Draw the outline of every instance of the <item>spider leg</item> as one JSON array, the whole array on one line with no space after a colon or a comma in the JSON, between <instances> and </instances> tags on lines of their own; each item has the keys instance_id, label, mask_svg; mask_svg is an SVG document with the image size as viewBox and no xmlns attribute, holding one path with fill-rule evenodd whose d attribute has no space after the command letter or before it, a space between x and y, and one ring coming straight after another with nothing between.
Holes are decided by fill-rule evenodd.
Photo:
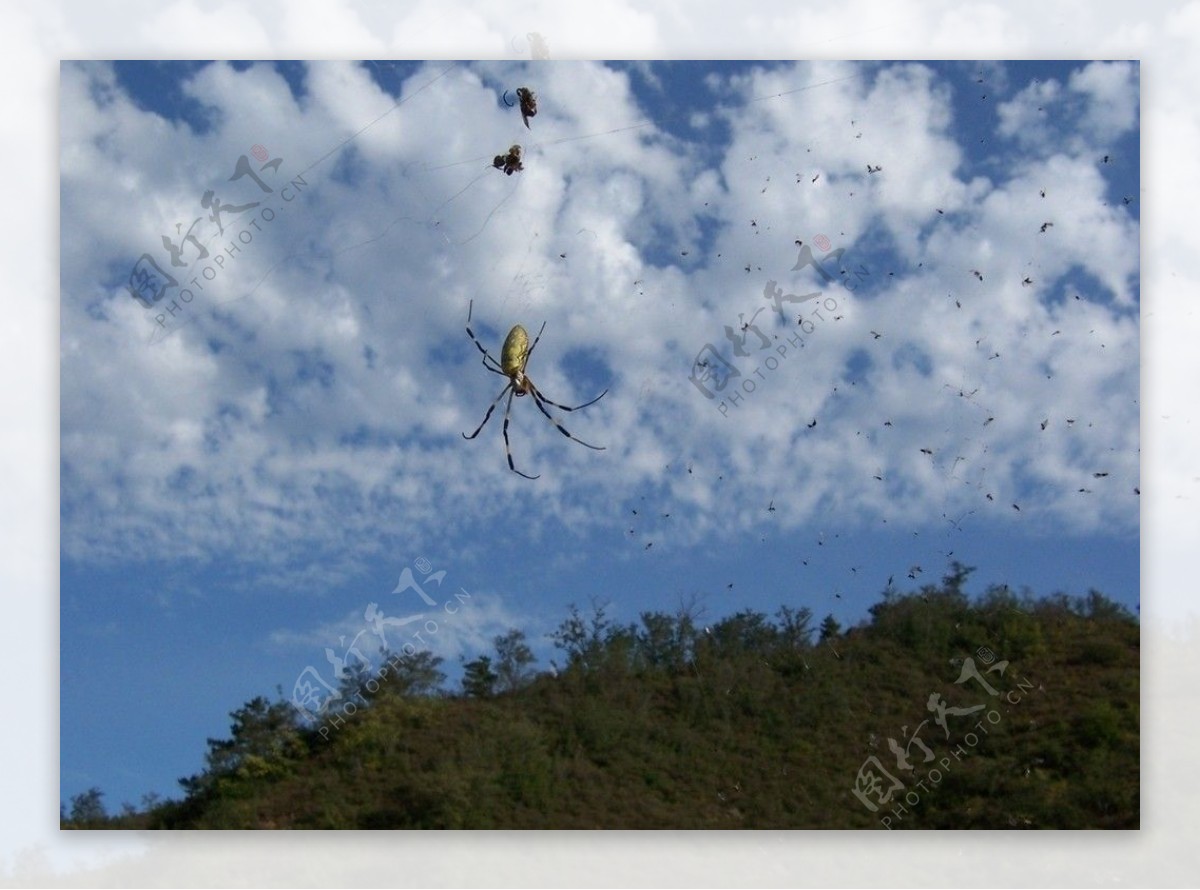
<instances>
[{"instance_id":1,"label":"spider leg","mask_svg":"<svg viewBox=\"0 0 1200 890\"><path fill-rule=\"evenodd\" d=\"M495 362L489 354L482 363L486 369L501 376L508 378L510 376L503 372L500 368L489 365L487 360L490 359Z\"/></svg>"},{"instance_id":2,"label":"spider leg","mask_svg":"<svg viewBox=\"0 0 1200 890\"><path fill-rule=\"evenodd\" d=\"M508 375L504 373L499 362L495 360L481 343L473 332L470 326L471 313L473 309L473 299L469 306L468 322L465 330L484 357L483 363L485 367L492 371L507 377ZM490 360L491 364L487 364Z\"/></svg>"},{"instance_id":3,"label":"spider leg","mask_svg":"<svg viewBox=\"0 0 1200 890\"><path fill-rule=\"evenodd\" d=\"M560 409L568 412L575 411L593 404L600 400L608 391L607 389L595 398L578 406L573 407L562 405L547 398L538 391L538 395L543 401Z\"/></svg>"},{"instance_id":4,"label":"spider leg","mask_svg":"<svg viewBox=\"0 0 1200 890\"><path fill-rule=\"evenodd\" d=\"M490 418L494 410L506 393L509 393L513 388L511 381L500 393L489 407L481 423L473 433L469 435L462 433L463 437L468 440L477 437ZM507 411L506 413L506 427L507 425ZM511 395L509 404L511 407Z\"/></svg>"},{"instance_id":5,"label":"spider leg","mask_svg":"<svg viewBox=\"0 0 1200 890\"><path fill-rule=\"evenodd\" d=\"M527 376L525 382L527 391L532 395L535 403L543 414L563 435L584 446L594 450L606 450L605 447L592 445L572 435L547 409L543 403L543 397Z\"/></svg>"},{"instance_id":6,"label":"spider leg","mask_svg":"<svg viewBox=\"0 0 1200 890\"><path fill-rule=\"evenodd\" d=\"M508 430L512 402L516 392L515 387L510 386L511 390L505 412L503 427L503 435L508 463L510 470L527 479L536 479L541 477L537 475L531 476L516 469L512 458Z\"/></svg>"},{"instance_id":7,"label":"spider leg","mask_svg":"<svg viewBox=\"0 0 1200 890\"><path fill-rule=\"evenodd\" d=\"M538 343L546 325L546 322L544 322L528 351L526 352L524 360L522 364L522 371L523 371L528 362L528 361L531 356L534 349Z\"/></svg>"}]
</instances>

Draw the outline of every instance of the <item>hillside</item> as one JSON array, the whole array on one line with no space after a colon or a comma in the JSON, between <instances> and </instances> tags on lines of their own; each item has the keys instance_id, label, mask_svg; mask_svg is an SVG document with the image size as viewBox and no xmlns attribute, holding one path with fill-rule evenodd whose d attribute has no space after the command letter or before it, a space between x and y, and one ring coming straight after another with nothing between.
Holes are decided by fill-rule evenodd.
<instances>
[{"instance_id":1,"label":"hillside","mask_svg":"<svg viewBox=\"0 0 1200 890\"><path fill-rule=\"evenodd\" d=\"M210 739L206 771L181 781L186 797L111 818L82 794L63 828L1139 828L1139 627L1136 618L1095 591L1084 598L1019 596L996 586L972 603L961 588L971 569L955 563L941 582L904 595L887 590L866 623L843 632L831 617L814 629L811 611L783 606L773 617L746 610L705 628L690 614L643 613L639 625L616 625L597 607L588 615L573 609L553 636L566 661L556 673L535 673L519 630L497 639L497 653L468 662L462 691L445 693L437 659L426 653L397 657L381 679L363 674L347 687L341 719L305 724L290 703L257 698L233 713L230 739Z\"/></svg>"}]
</instances>

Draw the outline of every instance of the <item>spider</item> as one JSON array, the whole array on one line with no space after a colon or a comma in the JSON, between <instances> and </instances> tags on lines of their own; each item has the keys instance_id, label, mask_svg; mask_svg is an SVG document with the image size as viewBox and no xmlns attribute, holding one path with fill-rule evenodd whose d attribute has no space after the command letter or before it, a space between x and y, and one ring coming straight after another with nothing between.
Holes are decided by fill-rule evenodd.
<instances>
[{"instance_id":1,"label":"spider","mask_svg":"<svg viewBox=\"0 0 1200 890\"><path fill-rule=\"evenodd\" d=\"M569 413L594 404L607 393L607 389L595 398L583 404L572 407L556 403L542 395L525 372L527 364L545 328L545 321L531 346L526 329L520 325L514 325L503 343L501 361L497 362L480 342L470 327L473 299L469 306L466 331L483 356L483 365L490 371L507 378L509 382L489 407L480 425L470 435L462 434L465 439L473 439L478 436L505 394L509 395L504 416L503 435L508 463L510 470L527 479L538 479L538 475L531 476L516 469L511 453L508 431L513 396L531 395L540 412L566 437L593 450L606 450L601 446L592 445L572 435L545 407L545 402Z\"/></svg>"}]
</instances>

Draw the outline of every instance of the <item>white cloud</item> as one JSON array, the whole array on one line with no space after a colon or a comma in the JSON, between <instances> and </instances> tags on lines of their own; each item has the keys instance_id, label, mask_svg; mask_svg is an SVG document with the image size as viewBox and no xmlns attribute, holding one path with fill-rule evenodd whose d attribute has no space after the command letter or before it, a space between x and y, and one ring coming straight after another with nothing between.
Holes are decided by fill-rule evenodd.
<instances>
[{"instance_id":1,"label":"white cloud","mask_svg":"<svg viewBox=\"0 0 1200 890\"><path fill-rule=\"evenodd\" d=\"M999 135L1015 139L1023 148L1043 154L1065 152L1075 155L1094 154L1098 157L1111 151L1111 146L1121 137L1138 127L1139 99L1139 81L1137 64L1128 62L1091 62L1071 72L1065 85L1054 79L1031 83L1010 100L998 104L1000 124L997 130Z\"/></svg>"},{"instance_id":2,"label":"white cloud","mask_svg":"<svg viewBox=\"0 0 1200 890\"><path fill-rule=\"evenodd\" d=\"M1137 330L1124 318L1137 272L1136 223L1105 201L1095 157L1061 152L967 180L947 86L926 65L904 64L864 70L829 62L755 70L718 87L717 111L732 125L716 169L697 147L660 134L634 104L626 75L594 64L560 65L540 81L519 65L425 66L409 79L399 108L355 65L311 65L301 103L269 67L207 66L187 91L218 110L213 131L200 137L131 106L104 65L64 69L63 450L64 552L77 557L115 557L129 542L194 558L222 551L272 565L280 584L306 572L292 562L310 548L329 576L376 547L380 529L424 543L519 513L528 532L569 519L576 535L613 522L603 505L660 482L685 503L714 505L727 469L745 505L787 494L780 521L795 526L830 499L852 515L928 520L991 489L1004 505L1032 487L1080 477L1110 448L1113 483L1082 507L1065 496L1030 498L1027 518L1085 528L1136 523L1136 507L1124 494L1135 484ZM122 268L192 214L206 187L230 204L250 194L228 181L234 160L257 142L283 161L276 187L373 120L346 150L303 174L306 183L240 246L247 217L230 217L227 233L204 242L225 263L185 311L191 321L149 347L145 314L124 291ZM483 370L462 326L474 299L474 329L495 356L510 324L547 325L528 372L550 399L576 405L608 387L605 399L561 420L578 438L607 447L599 454L565 441L525 398L514 401L510 437L517 467L543 477L531 484L508 471L500 438L503 404L478 440L463 442L505 381ZM732 355L723 330L754 311L771 348L739 360L755 389L724 416L686 378L706 342ZM788 327L777 327L762 288L771 279L788 294L824 288L839 305L810 336L781 353L804 306L786 304ZM822 284L814 269L793 271L799 247L821 233L847 249L843 263L871 268L858 293ZM498 93L526 81L538 89L540 110L528 131ZM1073 435L1038 435L1036 420L1061 408L1091 421ZM1125 80L1087 70L1080 83L1114 109ZM506 178L489 161L516 139L524 143L526 170ZM699 540L718 520L699 510L676 530L680 540ZM684 458L706 472L664 478L664 467ZM871 364L853 379L844 364L858 354ZM969 406L947 384L981 388ZM778 354L779 367L755 379L755 367ZM1085 292L1088 302L1062 302L1065 288ZM875 468L888 467L888 485L882 498ZM903 356L922 354L928 368L905 365ZM978 404L997 414L984 432Z\"/></svg>"},{"instance_id":3,"label":"white cloud","mask_svg":"<svg viewBox=\"0 0 1200 890\"><path fill-rule=\"evenodd\" d=\"M1070 75L1069 82L1070 88L1085 95L1089 101L1083 116L1082 126L1088 129L1096 140L1112 140L1137 127L1139 103L1137 69L1136 64L1127 62L1115 63L1093 62Z\"/></svg>"}]
</instances>

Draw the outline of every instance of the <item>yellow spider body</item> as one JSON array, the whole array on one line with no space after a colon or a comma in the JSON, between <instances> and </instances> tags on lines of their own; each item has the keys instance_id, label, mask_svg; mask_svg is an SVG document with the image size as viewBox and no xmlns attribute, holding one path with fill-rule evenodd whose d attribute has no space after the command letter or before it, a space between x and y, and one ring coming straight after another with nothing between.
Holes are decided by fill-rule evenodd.
<instances>
[{"instance_id":1,"label":"yellow spider body","mask_svg":"<svg viewBox=\"0 0 1200 890\"><path fill-rule=\"evenodd\" d=\"M526 394L524 370L530 352L528 332L522 325L515 325L510 331L503 345L500 365L502 372L513 381L515 394L521 396Z\"/></svg>"}]
</instances>

